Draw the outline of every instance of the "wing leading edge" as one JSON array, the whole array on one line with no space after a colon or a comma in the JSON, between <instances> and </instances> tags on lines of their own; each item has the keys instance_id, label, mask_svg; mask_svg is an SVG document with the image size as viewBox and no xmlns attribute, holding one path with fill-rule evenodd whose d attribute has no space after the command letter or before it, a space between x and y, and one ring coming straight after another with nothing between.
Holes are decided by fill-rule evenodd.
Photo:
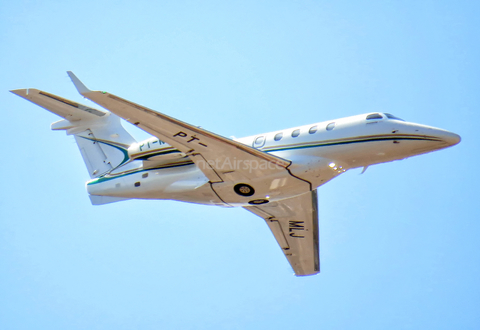
<instances>
[{"instance_id":1,"label":"wing leading edge","mask_svg":"<svg viewBox=\"0 0 480 330\"><path fill-rule=\"evenodd\" d=\"M312 275L316 274L320 272L319 252L319 244L317 194L316 190L291 198L258 206L244 207L247 210L264 219L272 232L297 276Z\"/></svg>"}]
</instances>

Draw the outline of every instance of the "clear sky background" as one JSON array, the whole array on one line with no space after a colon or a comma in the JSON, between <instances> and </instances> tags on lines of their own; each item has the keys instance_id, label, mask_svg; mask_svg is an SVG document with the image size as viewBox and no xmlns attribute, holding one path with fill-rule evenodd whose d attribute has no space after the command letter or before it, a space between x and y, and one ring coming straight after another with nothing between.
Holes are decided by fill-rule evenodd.
<instances>
[{"instance_id":1,"label":"clear sky background","mask_svg":"<svg viewBox=\"0 0 480 330\"><path fill-rule=\"evenodd\" d=\"M454 329L480 329L480 285L479 112L480 7L475 1L26 1L0 1L0 98L2 151L0 197L0 329ZM225 136L244 136L374 111L390 112L406 120L446 129L462 135L462 142L455 147L401 161L371 167L362 176L359 169L350 171L319 188L321 274L297 279L263 220L243 210L165 201L129 201L102 206L91 206L83 184L89 177L72 137L49 129L56 116L8 92L18 88L37 88L86 104L71 83L65 71L73 70L90 88L110 92ZM148 135L128 127L139 140Z\"/></svg>"}]
</instances>

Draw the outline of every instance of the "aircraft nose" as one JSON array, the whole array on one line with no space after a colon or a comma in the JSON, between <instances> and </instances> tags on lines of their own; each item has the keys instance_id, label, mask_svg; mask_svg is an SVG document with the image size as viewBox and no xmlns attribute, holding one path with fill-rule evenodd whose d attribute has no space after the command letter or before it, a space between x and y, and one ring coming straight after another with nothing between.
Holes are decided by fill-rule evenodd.
<instances>
[{"instance_id":1,"label":"aircraft nose","mask_svg":"<svg viewBox=\"0 0 480 330\"><path fill-rule=\"evenodd\" d=\"M459 135L452 132L446 131L441 131L441 132L439 135L439 136L444 142L448 144L448 146L452 146L457 144L461 141L461 137Z\"/></svg>"}]
</instances>

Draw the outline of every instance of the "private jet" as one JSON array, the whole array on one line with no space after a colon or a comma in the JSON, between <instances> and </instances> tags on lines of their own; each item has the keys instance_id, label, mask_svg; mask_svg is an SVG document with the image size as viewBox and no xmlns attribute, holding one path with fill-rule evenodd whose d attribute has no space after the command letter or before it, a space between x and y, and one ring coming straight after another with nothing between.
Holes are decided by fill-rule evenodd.
<instances>
[{"instance_id":1,"label":"private jet","mask_svg":"<svg viewBox=\"0 0 480 330\"><path fill-rule=\"evenodd\" d=\"M51 125L51 130L64 130L68 136L73 134L90 176L86 188L93 206L131 199L150 199L171 200L228 207L241 207L264 219L297 276L314 275L320 272L317 200L317 188L350 169L363 168L362 174L371 165L395 161L449 147L461 142L459 135L445 130L405 121L389 113L369 113L235 139L227 138L104 91L90 91L72 72L68 73L79 94L106 109L100 110L36 89L18 89L11 92L63 118ZM138 142L122 127L121 118L150 134L151 138Z\"/></svg>"}]
</instances>

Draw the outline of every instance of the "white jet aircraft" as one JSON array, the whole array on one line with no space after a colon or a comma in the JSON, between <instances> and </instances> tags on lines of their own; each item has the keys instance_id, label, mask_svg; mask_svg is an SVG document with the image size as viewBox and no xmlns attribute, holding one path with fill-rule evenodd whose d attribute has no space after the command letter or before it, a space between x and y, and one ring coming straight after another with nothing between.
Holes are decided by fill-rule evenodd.
<instances>
[{"instance_id":1,"label":"white jet aircraft","mask_svg":"<svg viewBox=\"0 0 480 330\"><path fill-rule=\"evenodd\" d=\"M91 178L86 185L92 204L96 205L131 199L165 199L202 204L242 207L265 220L297 276L312 275L320 272L318 222L316 189L347 170L402 159L455 145L461 140L457 134L432 127L406 122L388 113L370 113L271 132L233 140L181 121L109 93L87 89L72 72L68 73L79 93L109 111L99 110L35 89L19 89L12 92L64 118L50 126L54 130L64 130L75 138ZM138 142L121 126L120 117L151 134L152 138Z\"/></svg>"}]
</instances>

